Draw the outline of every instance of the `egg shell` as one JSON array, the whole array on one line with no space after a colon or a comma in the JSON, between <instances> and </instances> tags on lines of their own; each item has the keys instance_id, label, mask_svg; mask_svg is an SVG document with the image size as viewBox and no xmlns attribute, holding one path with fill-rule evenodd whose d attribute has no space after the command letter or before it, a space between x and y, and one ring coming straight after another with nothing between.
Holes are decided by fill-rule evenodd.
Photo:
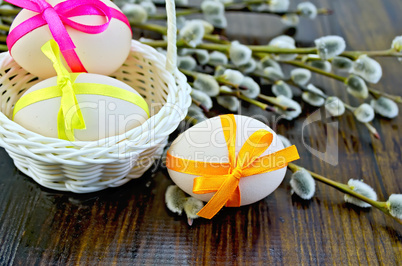
<instances>
[{"instance_id":1,"label":"egg shell","mask_svg":"<svg viewBox=\"0 0 402 266\"><path fill-rule=\"evenodd\" d=\"M97 34L91 34L82 32L68 26L66 26L67 31L76 47L76 52L87 72L105 75L109 75L118 69L124 62L128 56L131 45L132 34L130 28L124 23L118 19L112 18L108 27L105 31ZM49 25L44 25L28 33L22 37L15 43L10 52L14 60L23 68L29 72L43 79L52 77L56 75L51 62L47 58L41 51L41 47L48 41L54 37L50 34ZM94 15L70 17L71 20L88 25L99 25L106 22L105 17ZM10 31L24 21L38 14L24 8L16 17L11 26ZM102 2L111 7L120 10L117 6L110 1L102 0ZM64 1L56 0L47 1L53 6ZM64 65L71 71L64 59L63 60Z\"/></svg>"},{"instance_id":2,"label":"egg shell","mask_svg":"<svg viewBox=\"0 0 402 266\"><path fill-rule=\"evenodd\" d=\"M169 153L175 157L199 161L220 163L225 163L229 162L228 155L228 150L222 129L220 117L218 116L199 123L190 128L176 138L169 149ZM245 177L242 177L239 182L239 187L241 195L241 206L254 203L264 198L273 192L280 184L284 178L286 171L286 167L274 171ZM236 121L237 127L235 147L236 147L236 156L247 139L256 131L260 129L265 129L273 134L273 142L261 156L264 156L284 148L282 143L273 130L266 125L259 121L250 117L238 115L234 115ZM194 179L198 176L184 173L168 169L169 174L174 183L187 193L196 198L206 202L210 200L214 193L202 194L196 194L192 192Z\"/></svg>"},{"instance_id":3,"label":"egg shell","mask_svg":"<svg viewBox=\"0 0 402 266\"><path fill-rule=\"evenodd\" d=\"M148 117L147 113L139 106L124 100L101 95L91 94L75 94L79 105L86 125L86 129L74 131L75 141L91 141L121 134L143 123ZM31 104L19 110L15 115L13 120L25 128L31 131L42 135L48 137L58 138L57 125L57 117L60 106L60 101L61 97L56 97ZM93 83L111 85L131 92L138 95L141 95L128 85L116 79L96 74L83 73L78 76L75 83ZM57 76L38 83L30 88L22 95L21 99L31 92L44 88L57 85Z\"/></svg>"}]
</instances>

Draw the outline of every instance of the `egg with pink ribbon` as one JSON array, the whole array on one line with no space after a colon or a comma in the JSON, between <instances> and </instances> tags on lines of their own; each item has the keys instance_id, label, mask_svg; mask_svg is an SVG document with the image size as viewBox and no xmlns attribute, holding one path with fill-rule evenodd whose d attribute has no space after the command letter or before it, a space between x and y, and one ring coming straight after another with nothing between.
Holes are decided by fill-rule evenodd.
<instances>
[{"instance_id":1,"label":"egg with pink ribbon","mask_svg":"<svg viewBox=\"0 0 402 266\"><path fill-rule=\"evenodd\" d=\"M208 202L197 215L206 218L212 218L223 206L236 207L254 203L264 198L273 192L280 184L285 176L287 163L298 159L299 155L295 146L285 148L273 130L258 120L245 116L229 114L212 118L199 123L182 133L172 144L167 153L166 164L170 176L174 183L187 193L200 200Z\"/></svg>"},{"instance_id":2,"label":"egg with pink ribbon","mask_svg":"<svg viewBox=\"0 0 402 266\"><path fill-rule=\"evenodd\" d=\"M29 72L41 78L48 78L56 75L51 63L41 51L41 47L50 39L54 39L60 47L64 58L64 65L72 72L85 72L108 75L117 70L125 61L130 51L132 34L128 20L115 4L108 0L70 0L66 1L56 0L37 0L33 1L25 0L7 0L7 2L23 8L13 21L7 40L8 48L13 59L23 68Z\"/></svg>"}]
</instances>

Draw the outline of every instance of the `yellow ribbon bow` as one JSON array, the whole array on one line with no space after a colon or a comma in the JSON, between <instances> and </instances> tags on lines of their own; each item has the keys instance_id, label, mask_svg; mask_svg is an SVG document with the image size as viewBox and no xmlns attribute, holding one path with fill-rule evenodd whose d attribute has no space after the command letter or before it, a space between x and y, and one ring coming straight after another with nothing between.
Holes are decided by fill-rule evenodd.
<instances>
[{"instance_id":1,"label":"yellow ribbon bow","mask_svg":"<svg viewBox=\"0 0 402 266\"><path fill-rule=\"evenodd\" d=\"M58 130L58 138L67 140L74 141L74 129L84 129L86 128L84 119L78 104L74 90L73 85L79 73L74 74L70 74L63 64L60 57L60 50L58 44L52 39L43 45L41 49L44 54L50 59L57 74L57 86L61 92L61 102L57 120Z\"/></svg>"},{"instance_id":2,"label":"yellow ribbon bow","mask_svg":"<svg viewBox=\"0 0 402 266\"><path fill-rule=\"evenodd\" d=\"M193 188L193 192L197 194L202 194L216 192L206 205L197 213L198 216L210 219L225 205L229 207L236 207L240 206L241 198L239 187L239 182L241 178L253 175L270 172L287 166L289 162L300 159L296 147L292 146L261 157L259 156L272 144L273 136L268 130L261 129L253 133L241 148L236 159L235 149L236 131L236 122L233 114L220 116L223 131L227 145L229 154L229 163L213 163L183 159L167 154L166 164L169 169L180 172L199 176L194 179Z\"/></svg>"}]
</instances>

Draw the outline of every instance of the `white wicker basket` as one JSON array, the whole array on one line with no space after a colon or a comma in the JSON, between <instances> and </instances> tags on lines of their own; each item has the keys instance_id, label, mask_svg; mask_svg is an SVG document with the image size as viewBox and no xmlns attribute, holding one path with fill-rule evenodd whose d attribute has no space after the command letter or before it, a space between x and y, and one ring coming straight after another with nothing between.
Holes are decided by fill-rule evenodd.
<instances>
[{"instance_id":1,"label":"white wicker basket","mask_svg":"<svg viewBox=\"0 0 402 266\"><path fill-rule=\"evenodd\" d=\"M45 137L27 130L11 120L14 105L24 91L41 80L20 67L10 56L8 52L0 54L0 144L12 158L17 168L43 186L62 191L71 191L77 193L87 193L122 185L131 179L140 177L153 163L156 158L160 157L169 135L174 131L185 116L191 102L190 93L191 89L187 83L186 78L176 67L176 33L174 0L166 0L166 7L168 18L168 51L166 57L150 47L133 40L129 57L120 69L115 72L112 76L126 83L137 90L146 100L150 108L150 118L140 126L118 136L111 137L97 141L77 142L71 142L54 138Z\"/></svg>"}]
</instances>

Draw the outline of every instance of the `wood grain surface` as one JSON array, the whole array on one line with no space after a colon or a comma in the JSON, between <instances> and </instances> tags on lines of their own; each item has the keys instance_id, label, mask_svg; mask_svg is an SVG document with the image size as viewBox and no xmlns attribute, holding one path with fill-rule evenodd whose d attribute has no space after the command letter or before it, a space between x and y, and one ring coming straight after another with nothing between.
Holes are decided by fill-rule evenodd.
<instances>
[{"instance_id":1,"label":"wood grain surface","mask_svg":"<svg viewBox=\"0 0 402 266\"><path fill-rule=\"evenodd\" d=\"M342 193L322 184L317 184L316 194L312 200L306 201L290 194L290 172L277 190L265 199L252 205L238 208L224 208L213 220L197 219L192 227L188 226L185 218L170 213L165 206L164 195L166 188L172 183L163 167L154 167L142 177L121 187L84 195L65 193L45 189L17 170L4 150L0 150L0 265L67 264L213 264L311 264L315 265L334 264L402 265L402 226L376 209L360 209L344 202ZM291 122L276 120L274 115L243 104L241 113L248 115L258 114L280 133L286 136L298 147L301 157L298 163L329 178L346 183L351 178L362 179L373 187L381 200L385 200L393 193L402 193L401 131L402 121L401 117L392 120L376 119L373 124L378 129L382 139L374 139L363 125L357 123L350 113L338 119L322 120L304 126L305 119L315 112L314 108L304 105L301 117ZM327 7L335 10L332 16L321 16L313 21L302 19L300 25L294 30L288 30L275 16L228 13L229 26L226 32L227 36L251 44L265 44L273 37L284 32L294 32L297 42L303 46L310 46L315 38L325 35L339 35L345 38L348 50L376 50L389 48L393 37L402 34L402 1L372 0L323 0L314 2L320 7ZM394 94L402 95L402 65L394 58L380 58L384 73L383 79L374 88ZM346 94L341 83L314 75L315 83L325 89L328 94L335 94L354 106L360 103ZM327 139L334 140L336 136L339 162L333 165L321 160L307 150L306 146L325 152ZM291 1L293 7L300 1ZM335 159L327 156L325 160Z\"/></svg>"}]
</instances>

